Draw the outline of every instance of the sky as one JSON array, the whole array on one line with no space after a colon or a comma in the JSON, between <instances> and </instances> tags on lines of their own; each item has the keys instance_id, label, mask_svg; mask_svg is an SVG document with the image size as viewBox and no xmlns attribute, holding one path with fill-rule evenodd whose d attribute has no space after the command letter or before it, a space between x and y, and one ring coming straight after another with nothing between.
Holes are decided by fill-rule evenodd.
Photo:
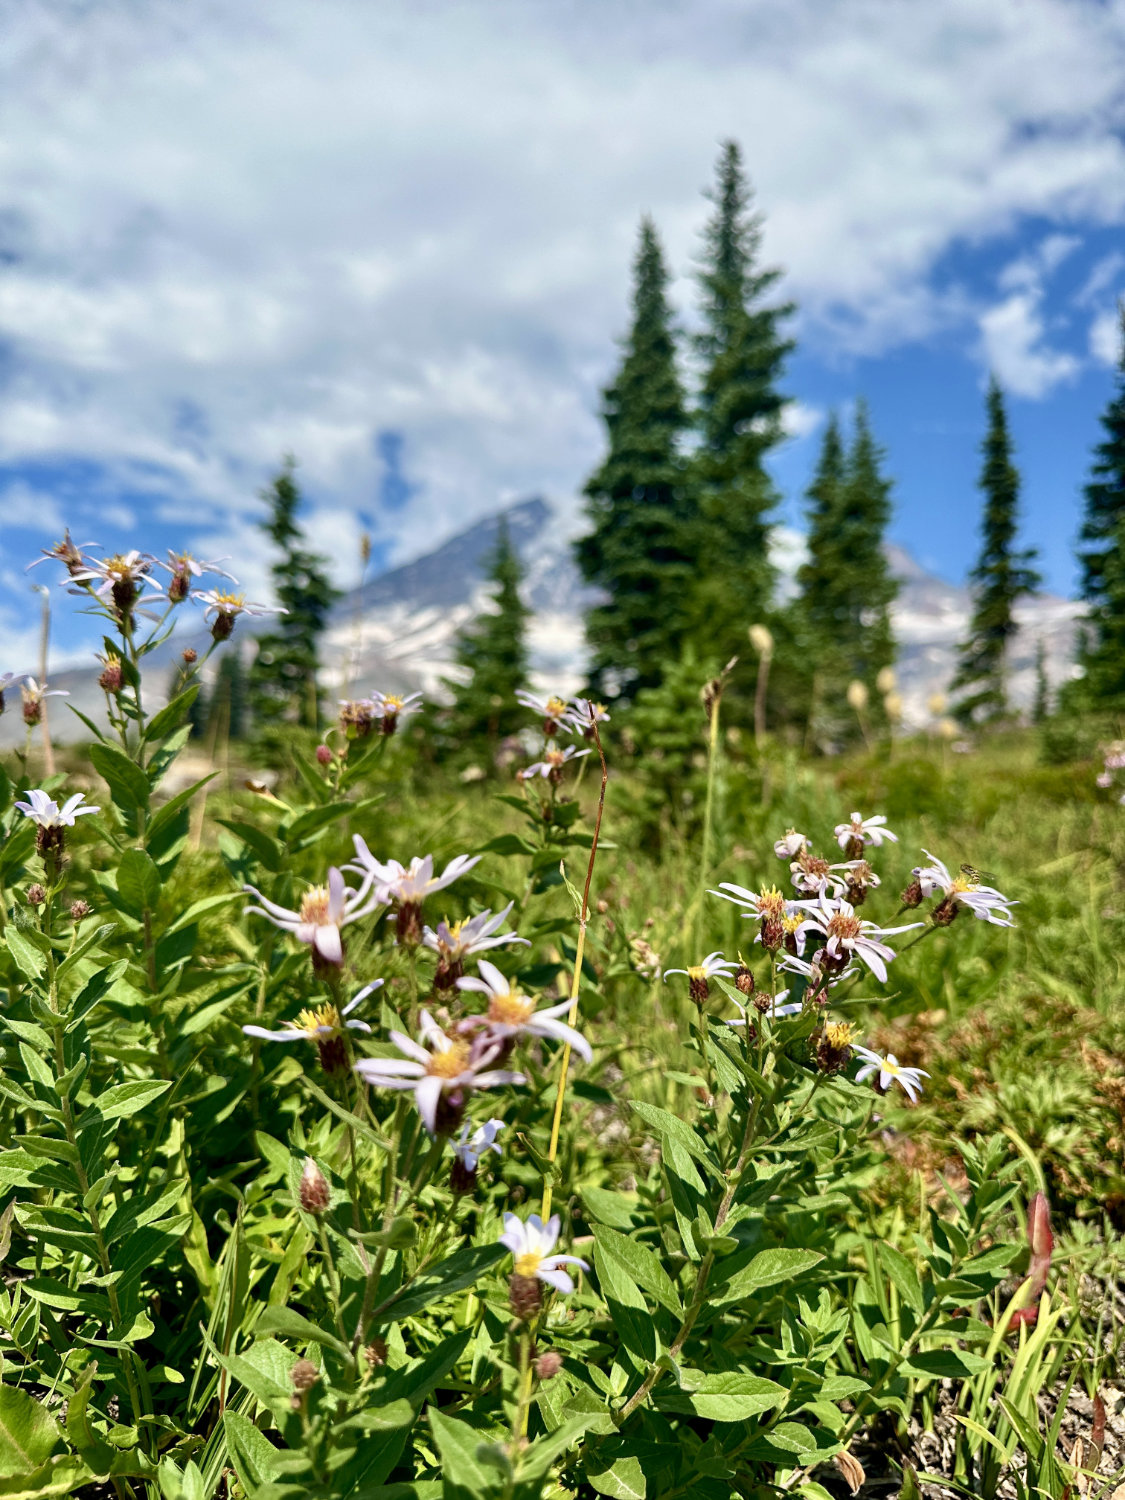
<instances>
[{"instance_id":1,"label":"sky","mask_svg":"<svg viewBox=\"0 0 1125 1500\"><path fill-rule=\"evenodd\" d=\"M941 577L960 582L975 558L984 384L992 370L1005 388L1024 489L1024 530L1052 590L1071 592L1084 472L1114 380L1117 299L1125 290L1125 0L675 0L213 0L14 0L6 12L0 75L0 615L9 667L33 660L38 602L29 583L53 583L51 563L27 577L24 565L69 526L78 541L230 556L252 598L268 591L268 545L256 528L260 490L287 450L297 455L310 533L344 587L358 580L360 534L370 532L379 566L416 556L499 505L542 493L576 516L582 483L602 452L599 391L612 374L626 320L637 219L651 213L667 248L679 324L690 333L706 189L722 139L740 141L764 219L763 262L785 271L778 295L797 303L787 380L790 437L774 462L784 522L797 525L826 412L865 397L896 488L892 536ZM61 650L77 645L88 627L58 591L55 631Z\"/></svg>"}]
</instances>

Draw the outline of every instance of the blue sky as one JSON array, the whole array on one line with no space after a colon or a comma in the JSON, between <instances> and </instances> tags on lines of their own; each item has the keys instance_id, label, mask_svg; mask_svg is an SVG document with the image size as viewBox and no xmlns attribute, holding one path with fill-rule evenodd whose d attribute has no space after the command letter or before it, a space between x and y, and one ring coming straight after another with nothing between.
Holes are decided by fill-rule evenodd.
<instances>
[{"instance_id":1,"label":"blue sky","mask_svg":"<svg viewBox=\"0 0 1125 1500\"><path fill-rule=\"evenodd\" d=\"M1082 477L1113 382L1115 301L1125 290L1125 5L1119 0L836 0L426 0L268 0L27 0L7 17L0 86L0 611L10 668L34 659L36 602L22 566L68 523L79 540L232 555L252 598L268 588L257 493L286 449L298 454L313 535L344 586L356 581L363 530L384 563L415 555L502 503L544 492L570 511L602 445L597 406L627 314L629 267L639 214L652 213L667 244L682 322L692 325L692 269L718 142L739 139L766 218L765 261L785 268L783 294L797 300L790 440L775 462L786 521L796 522L826 412L866 396L896 484L895 538L945 578L961 580L974 557L983 384L992 368L1005 386L1025 489L1025 530L1055 591L1070 591ZM60 649L77 646L85 624L57 610Z\"/></svg>"}]
</instances>

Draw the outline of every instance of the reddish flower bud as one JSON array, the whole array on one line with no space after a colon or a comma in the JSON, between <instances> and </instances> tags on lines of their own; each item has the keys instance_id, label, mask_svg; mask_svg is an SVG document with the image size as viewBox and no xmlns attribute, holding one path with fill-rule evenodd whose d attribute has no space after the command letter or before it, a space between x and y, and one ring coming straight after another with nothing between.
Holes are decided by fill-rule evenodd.
<instances>
[{"instance_id":1,"label":"reddish flower bud","mask_svg":"<svg viewBox=\"0 0 1125 1500\"><path fill-rule=\"evenodd\" d=\"M301 1206L306 1212L316 1215L323 1214L329 1207L331 1194L329 1184L315 1161L310 1157L306 1157L300 1183L299 1196Z\"/></svg>"},{"instance_id":2,"label":"reddish flower bud","mask_svg":"<svg viewBox=\"0 0 1125 1500\"><path fill-rule=\"evenodd\" d=\"M36 906L43 904L46 899L46 890L40 883L34 883L29 888L26 894L26 900L29 905Z\"/></svg>"},{"instance_id":3,"label":"reddish flower bud","mask_svg":"<svg viewBox=\"0 0 1125 1500\"><path fill-rule=\"evenodd\" d=\"M548 1381L558 1374L564 1363L563 1357L558 1351L550 1350L540 1355L535 1362L535 1372L540 1381Z\"/></svg>"},{"instance_id":4,"label":"reddish flower bud","mask_svg":"<svg viewBox=\"0 0 1125 1500\"><path fill-rule=\"evenodd\" d=\"M74 901L71 905L69 913L72 921L78 922L89 916L92 910L91 906L84 900L79 899Z\"/></svg>"},{"instance_id":5,"label":"reddish flower bud","mask_svg":"<svg viewBox=\"0 0 1125 1500\"><path fill-rule=\"evenodd\" d=\"M317 762L322 766L327 766L331 764L333 759L333 755L331 749L326 745L322 744L317 746L315 754Z\"/></svg>"},{"instance_id":6,"label":"reddish flower bud","mask_svg":"<svg viewBox=\"0 0 1125 1500\"><path fill-rule=\"evenodd\" d=\"M188 647L182 651L181 656L184 663L188 665L194 664L198 658L198 653L194 648Z\"/></svg>"},{"instance_id":7,"label":"reddish flower bud","mask_svg":"<svg viewBox=\"0 0 1125 1500\"><path fill-rule=\"evenodd\" d=\"M522 1276L514 1272L509 1279L509 1304L514 1317L521 1321L526 1322L534 1318L542 1308L542 1287L538 1278Z\"/></svg>"}]
</instances>

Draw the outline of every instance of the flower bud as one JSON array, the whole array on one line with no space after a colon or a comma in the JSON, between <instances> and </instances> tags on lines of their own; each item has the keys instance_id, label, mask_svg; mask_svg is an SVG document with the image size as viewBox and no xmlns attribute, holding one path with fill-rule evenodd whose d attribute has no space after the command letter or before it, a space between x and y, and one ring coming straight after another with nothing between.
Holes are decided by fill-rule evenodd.
<instances>
[{"instance_id":1,"label":"flower bud","mask_svg":"<svg viewBox=\"0 0 1125 1500\"><path fill-rule=\"evenodd\" d=\"M757 623L750 626L748 632L750 643L759 656L767 657L772 654L774 643L772 634L765 625Z\"/></svg>"},{"instance_id":2,"label":"flower bud","mask_svg":"<svg viewBox=\"0 0 1125 1500\"><path fill-rule=\"evenodd\" d=\"M319 1378L319 1371L315 1364L306 1359L301 1359L293 1367L291 1371L291 1381L295 1390L301 1392L311 1389Z\"/></svg>"},{"instance_id":3,"label":"flower bud","mask_svg":"<svg viewBox=\"0 0 1125 1500\"><path fill-rule=\"evenodd\" d=\"M212 637L217 643L227 640L233 632L235 621L235 616L233 612L221 610L216 614L211 630Z\"/></svg>"},{"instance_id":4,"label":"flower bud","mask_svg":"<svg viewBox=\"0 0 1125 1500\"><path fill-rule=\"evenodd\" d=\"M956 918L960 909L959 903L951 897L947 897L934 909L931 919L935 926L948 927Z\"/></svg>"},{"instance_id":5,"label":"flower bud","mask_svg":"<svg viewBox=\"0 0 1125 1500\"><path fill-rule=\"evenodd\" d=\"M306 1157L299 1188L299 1196L301 1207L310 1214L321 1215L329 1208L331 1194L328 1182L312 1157Z\"/></svg>"},{"instance_id":6,"label":"flower bud","mask_svg":"<svg viewBox=\"0 0 1125 1500\"><path fill-rule=\"evenodd\" d=\"M753 996L755 989L755 983L753 974L748 965L741 963L735 977L735 986L741 994L747 997Z\"/></svg>"},{"instance_id":7,"label":"flower bud","mask_svg":"<svg viewBox=\"0 0 1125 1500\"><path fill-rule=\"evenodd\" d=\"M91 906L84 900L79 899L72 902L69 912L72 921L77 923L89 916L92 910Z\"/></svg>"},{"instance_id":8,"label":"flower bud","mask_svg":"<svg viewBox=\"0 0 1125 1500\"><path fill-rule=\"evenodd\" d=\"M364 1348L364 1357L369 1367L373 1369L382 1367L386 1364L388 1353L388 1347L384 1339L375 1336Z\"/></svg>"},{"instance_id":9,"label":"flower bud","mask_svg":"<svg viewBox=\"0 0 1125 1500\"><path fill-rule=\"evenodd\" d=\"M929 712L934 718L938 718L944 714L947 704L946 696L940 692L935 692L928 697L927 706Z\"/></svg>"},{"instance_id":10,"label":"flower bud","mask_svg":"<svg viewBox=\"0 0 1125 1500\"><path fill-rule=\"evenodd\" d=\"M866 684L857 678L849 683L846 693L846 699L848 704L855 712L859 713L866 709L869 699L869 694Z\"/></svg>"},{"instance_id":11,"label":"flower bud","mask_svg":"<svg viewBox=\"0 0 1125 1500\"><path fill-rule=\"evenodd\" d=\"M333 759L333 755L331 750L326 744L319 744L316 749L315 754L318 764L322 766L327 766L331 764Z\"/></svg>"},{"instance_id":12,"label":"flower bud","mask_svg":"<svg viewBox=\"0 0 1125 1500\"><path fill-rule=\"evenodd\" d=\"M535 1373L540 1381L549 1381L558 1374L564 1363L563 1356L555 1350L549 1350L538 1356L534 1364Z\"/></svg>"},{"instance_id":13,"label":"flower bud","mask_svg":"<svg viewBox=\"0 0 1125 1500\"><path fill-rule=\"evenodd\" d=\"M882 695L889 695L897 690L897 678L894 668L889 665L880 670L876 677L876 688Z\"/></svg>"},{"instance_id":14,"label":"flower bud","mask_svg":"<svg viewBox=\"0 0 1125 1500\"><path fill-rule=\"evenodd\" d=\"M188 665L194 664L198 659L198 653L194 648L188 647L182 651L181 656L183 662Z\"/></svg>"},{"instance_id":15,"label":"flower bud","mask_svg":"<svg viewBox=\"0 0 1125 1500\"><path fill-rule=\"evenodd\" d=\"M542 1285L536 1277L526 1277L513 1272L509 1280L509 1306L515 1318L524 1322L530 1321L540 1312L542 1304Z\"/></svg>"},{"instance_id":16,"label":"flower bud","mask_svg":"<svg viewBox=\"0 0 1125 1500\"><path fill-rule=\"evenodd\" d=\"M956 738L960 732L958 724L952 718L944 717L938 724L938 732L942 739L950 741Z\"/></svg>"},{"instance_id":17,"label":"flower bud","mask_svg":"<svg viewBox=\"0 0 1125 1500\"><path fill-rule=\"evenodd\" d=\"M26 900L28 905L37 906L43 904L46 899L46 890L40 883L34 883L28 889L26 896Z\"/></svg>"},{"instance_id":18,"label":"flower bud","mask_svg":"<svg viewBox=\"0 0 1125 1500\"><path fill-rule=\"evenodd\" d=\"M116 694L120 692L123 681L122 663L119 657L113 654L108 654L104 659L104 667L98 679L99 686L108 694Z\"/></svg>"},{"instance_id":19,"label":"flower bud","mask_svg":"<svg viewBox=\"0 0 1125 1500\"><path fill-rule=\"evenodd\" d=\"M915 910L921 903L924 898L922 889L919 880L913 879L901 894L901 904L905 907Z\"/></svg>"},{"instance_id":20,"label":"flower bud","mask_svg":"<svg viewBox=\"0 0 1125 1500\"><path fill-rule=\"evenodd\" d=\"M904 707L904 701L901 694L895 690L886 694L884 698L884 708L887 716L891 721L896 722L902 718Z\"/></svg>"}]
</instances>

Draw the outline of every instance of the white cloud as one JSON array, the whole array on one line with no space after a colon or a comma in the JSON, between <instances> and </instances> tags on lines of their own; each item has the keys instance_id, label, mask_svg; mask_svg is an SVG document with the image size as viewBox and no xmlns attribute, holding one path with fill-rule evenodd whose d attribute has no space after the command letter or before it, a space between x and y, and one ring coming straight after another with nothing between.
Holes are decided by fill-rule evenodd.
<instances>
[{"instance_id":1,"label":"white cloud","mask_svg":"<svg viewBox=\"0 0 1125 1500\"><path fill-rule=\"evenodd\" d=\"M1111 367L1117 365L1121 356L1121 323L1120 314L1115 310L1110 309L1098 313L1091 323L1089 331L1089 346L1092 356L1103 364Z\"/></svg>"},{"instance_id":2,"label":"white cloud","mask_svg":"<svg viewBox=\"0 0 1125 1500\"><path fill-rule=\"evenodd\" d=\"M767 216L765 256L789 269L784 291L800 299L802 337L819 348L877 351L948 328L972 329L979 311L961 286L934 284L933 267L949 247L1010 232L1028 215L1060 225L1040 246L1032 275L979 317L983 345L1013 389L1036 395L1073 373L1073 357L1047 348L1037 286L1072 248L1078 225L1118 223L1125 214L1125 151L1120 140L1125 32L1120 5L1074 6L1063 0L944 0L909 8L881 0L686 0L678 6L583 0L552 8L508 0L385 1L248 0L238 7L107 0L90 7L29 0L9 17L0 68L5 140L0 165L0 329L12 368L0 407L0 460L89 458L125 481L140 474L168 519L192 518L192 542L229 536L259 571L255 492L283 449L295 449L321 524L341 550L353 544L341 517L374 505L380 471L373 434L401 427L415 500L381 525L398 556L430 544L511 493L575 494L598 452L597 390L610 373L626 312L629 261L639 212L657 216L677 271L690 268L705 207L700 195L721 137L741 139Z\"/></svg>"},{"instance_id":3,"label":"white cloud","mask_svg":"<svg viewBox=\"0 0 1125 1500\"><path fill-rule=\"evenodd\" d=\"M782 411L782 422L784 431L787 436L799 440L815 432L824 420L824 413L822 409L799 401L790 401Z\"/></svg>"}]
</instances>

